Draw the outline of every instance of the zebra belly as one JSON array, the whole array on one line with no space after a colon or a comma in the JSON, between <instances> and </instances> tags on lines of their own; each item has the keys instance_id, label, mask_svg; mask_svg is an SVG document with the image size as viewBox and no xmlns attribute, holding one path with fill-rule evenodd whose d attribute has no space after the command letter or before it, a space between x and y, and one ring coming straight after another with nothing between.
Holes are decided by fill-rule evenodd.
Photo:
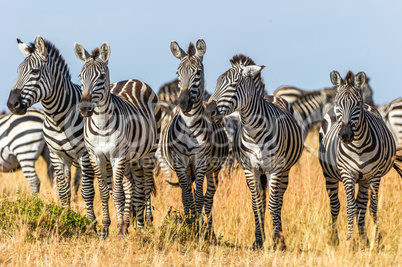
<instances>
[{"instance_id":1,"label":"zebra belly","mask_svg":"<svg viewBox=\"0 0 402 267\"><path fill-rule=\"evenodd\" d=\"M19 168L19 164L17 159L14 154L10 151L9 147L5 147L1 149L0 162L0 171L7 172L9 172Z\"/></svg>"}]
</instances>

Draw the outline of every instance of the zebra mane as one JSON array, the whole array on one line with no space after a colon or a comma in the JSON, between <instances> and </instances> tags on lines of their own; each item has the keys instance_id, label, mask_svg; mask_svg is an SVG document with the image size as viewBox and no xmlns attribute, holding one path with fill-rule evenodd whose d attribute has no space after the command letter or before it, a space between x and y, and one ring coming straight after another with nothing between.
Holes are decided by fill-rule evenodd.
<instances>
[{"instance_id":1,"label":"zebra mane","mask_svg":"<svg viewBox=\"0 0 402 267\"><path fill-rule=\"evenodd\" d=\"M96 49L92 50L91 55L92 58L94 59L99 56L100 52L99 48L94 48Z\"/></svg>"},{"instance_id":2,"label":"zebra mane","mask_svg":"<svg viewBox=\"0 0 402 267\"><path fill-rule=\"evenodd\" d=\"M193 56L196 52L196 50L194 44L191 42L190 42L187 53L189 57Z\"/></svg>"},{"instance_id":3,"label":"zebra mane","mask_svg":"<svg viewBox=\"0 0 402 267\"><path fill-rule=\"evenodd\" d=\"M353 85L354 83L354 75L352 71L348 71L348 72L344 80L344 82L348 85Z\"/></svg>"},{"instance_id":4,"label":"zebra mane","mask_svg":"<svg viewBox=\"0 0 402 267\"><path fill-rule=\"evenodd\" d=\"M234 64L239 64L245 66L251 65L255 65L255 63L251 58L246 56L242 54L237 54L239 55L234 55L232 59L230 59L230 63L233 65Z\"/></svg>"},{"instance_id":5,"label":"zebra mane","mask_svg":"<svg viewBox=\"0 0 402 267\"><path fill-rule=\"evenodd\" d=\"M66 78L71 79L71 75L70 75L68 66L60 52L55 46L54 44L49 41L45 39L43 39L49 57L53 59L53 60L59 68L59 69L63 74ZM28 49L29 53L33 53L35 50L35 43L31 43L28 47Z\"/></svg>"}]
</instances>

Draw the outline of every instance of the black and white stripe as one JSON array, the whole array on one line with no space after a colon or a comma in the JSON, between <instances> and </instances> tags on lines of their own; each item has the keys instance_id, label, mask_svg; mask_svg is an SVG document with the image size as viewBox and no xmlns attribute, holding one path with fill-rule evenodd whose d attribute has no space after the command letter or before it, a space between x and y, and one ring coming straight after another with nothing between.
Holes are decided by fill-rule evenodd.
<instances>
[{"instance_id":1,"label":"black and white stripe","mask_svg":"<svg viewBox=\"0 0 402 267\"><path fill-rule=\"evenodd\" d=\"M293 86L282 86L274 91L273 95L277 97L281 97L285 99L288 103L292 104L299 99L305 95L309 94L312 92L321 92L322 94L326 94L330 97L334 97L337 91L335 87L329 88L325 88L318 90L311 91L303 90ZM361 86L363 100L366 104L374 106L373 96L373 92L369 84L369 78L366 78L366 82Z\"/></svg>"},{"instance_id":2,"label":"black and white stripe","mask_svg":"<svg viewBox=\"0 0 402 267\"><path fill-rule=\"evenodd\" d=\"M387 126L393 134L394 138L397 143L399 148L402 146L402 97L397 99L396 99L390 103L379 107L378 110L382 116Z\"/></svg>"},{"instance_id":3,"label":"black and white stripe","mask_svg":"<svg viewBox=\"0 0 402 267\"><path fill-rule=\"evenodd\" d=\"M43 157L46 163L48 172L47 172L50 183L53 183L53 169L50 160L49 151L43 137L43 121L44 115L42 110L35 108L29 108L24 115L13 115L15 114L0 115L0 171L9 172L21 168L25 177L27 180L31 190L34 193L38 193L40 189L40 181L35 170L35 164L40 155Z\"/></svg>"},{"instance_id":4,"label":"black and white stripe","mask_svg":"<svg viewBox=\"0 0 402 267\"><path fill-rule=\"evenodd\" d=\"M27 108L40 101L45 114L43 132L45 140L49 148L52 164L55 170L59 198L62 205L66 206L70 204L71 193L70 184L71 177L70 170L71 164L82 170L82 183L81 194L85 202L87 215L90 220L96 220L93 208L93 202L95 193L93 184L94 180L94 175L84 143L83 132L83 119L76 107L79 101L81 93L80 87L72 82L68 67L58 50L54 45L38 36L33 44L27 45L18 39L18 45L25 58L18 68L18 77L10 93L7 105L11 112L15 114L26 114Z\"/></svg>"},{"instance_id":5,"label":"black and white stripe","mask_svg":"<svg viewBox=\"0 0 402 267\"><path fill-rule=\"evenodd\" d=\"M335 106L325 115L320 132L319 160L326 180L326 187L329 195L333 225L331 238L334 243L339 242L336 224L340 206L338 195L339 182L343 183L347 197L348 239L352 236L354 218L357 217L360 235L367 240L364 221L369 195L367 190L372 190L371 195L370 211L374 219L374 223L377 223L377 212L378 194L381 178L394 166L395 150L395 143L391 133L386 126L377 110L371 106L364 104L363 97L360 87L365 83L365 72L360 72L354 77L353 73L349 72L344 81L337 71L331 71L331 81L337 88L337 94L335 100ZM355 198L355 183L359 184L357 198Z\"/></svg>"},{"instance_id":6,"label":"black and white stripe","mask_svg":"<svg viewBox=\"0 0 402 267\"><path fill-rule=\"evenodd\" d=\"M150 206L150 193L156 189L153 178L153 172L155 161L154 156L159 138L160 124L160 111L157 96L148 85L137 80L131 80L119 82L110 87L108 63L110 55L110 47L105 41L99 49L95 49L91 55L78 43L74 44L75 55L85 63L80 74L82 83L82 97L78 107L81 114L85 117L84 135L85 143L89 153L94 170L98 179L102 203L103 223L101 237L107 237L110 223L108 205L109 195L107 181L113 178L113 199L117 212L119 235L123 236L126 232L129 225L133 202L135 207L139 228L144 226L144 214L146 203ZM151 220L151 214L146 214L146 219ZM106 165L111 165L112 169L108 169Z\"/></svg>"},{"instance_id":7,"label":"black and white stripe","mask_svg":"<svg viewBox=\"0 0 402 267\"><path fill-rule=\"evenodd\" d=\"M208 225L213 232L212 222L212 214L213 198L219 183L218 174L228 154L228 141L222 125L212 125L204 119L204 113L203 99L204 91L204 73L202 61L204 55L206 51L206 43L200 38L196 44L196 49L191 42L186 54L175 41L171 42L171 50L174 56L181 60L177 70L179 81L180 94L178 99L179 105L172 111L173 115L167 126L162 133L161 141L162 155L170 168L176 172L179 180L179 184L182 190L182 198L185 214L200 215L204 211L208 218ZM207 187L205 196L203 192L203 185L205 175L206 177ZM195 181L195 195L192 190L192 185Z\"/></svg>"},{"instance_id":8,"label":"black and white stripe","mask_svg":"<svg viewBox=\"0 0 402 267\"><path fill-rule=\"evenodd\" d=\"M324 115L333 105L333 103L335 96L336 90L330 89L321 89L323 90L314 91L306 93L297 98L294 102L291 103L294 111L294 116L298 123L302 129L303 140L305 140L309 131L318 123L321 123Z\"/></svg>"},{"instance_id":9,"label":"black and white stripe","mask_svg":"<svg viewBox=\"0 0 402 267\"><path fill-rule=\"evenodd\" d=\"M234 152L238 161L244 169L247 183L252 195L252 203L255 219L255 238L254 247L262 247L265 238L264 223L266 204L266 189L269 188L269 197L268 206L273 219L274 239L274 244L281 249L285 248L282 230L281 212L284 194L287 187L290 168L295 164L302 154L303 144L301 130L293 116L291 107L284 99L265 95L263 84L257 82L262 80L260 72L265 66L256 66L252 60L240 54L231 60L232 67L218 78L215 91L212 95L206 108L206 115L212 122L219 123L223 117L236 111L240 113L241 124L234 138Z\"/></svg>"}]
</instances>

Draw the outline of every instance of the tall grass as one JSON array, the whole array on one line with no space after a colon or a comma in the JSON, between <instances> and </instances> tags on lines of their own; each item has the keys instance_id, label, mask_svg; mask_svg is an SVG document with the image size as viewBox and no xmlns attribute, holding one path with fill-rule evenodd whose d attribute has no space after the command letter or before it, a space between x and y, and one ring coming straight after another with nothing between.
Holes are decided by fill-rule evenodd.
<instances>
[{"instance_id":1,"label":"tall grass","mask_svg":"<svg viewBox=\"0 0 402 267\"><path fill-rule=\"evenodd\" d=\"M111 200L110 205L112 223L110 237L104 241L100 241L96 235L83 235L77 234L67 238L54 235L32 238L30 225L9 226L16 229L0 229L0 265L31 265L78 266L137 265L141 266L152 265L196 266L213 265L256 266L265 265L282 265L365 266L369 265L382 266L402 265L402 180L393 169L382 179L379 195L379 230L383 238L378 246L374 241L374 227L372 219L367 211L366 223L370 242L370 247L359 247L357 243L346 241L347 232L346 199L342 186L340 188L341 209L338 226L340 239L340 246L333 246L329 244L331 224L329 201L325 188L325 182L318 160L314 155L304 152L303 156L291 170L289 185L285 195L282 213L284 233L287 250L283 252L272 250L272 220L268 211L266 217L266 240L263 249L255 251L251 248L254 238L254 218L251 206L251 196L241 169L230 173L226 170L221 172L219 187L216 193L213 207L214 225L217 242L211 242L201 236L194 235L191 230L172 233L181 227L185 227L181 221L173 218L182 211L180 189L168 187L161 177L157 177L158 195L153 198L154 214L154 226L141 230L130 227L128 236L122 241L118 237L116 226L116 213ZM31 196L30 189L21 171L13 173L0 173L0 194L12 201ZM37 170L42 182L39 198L47 204L58 200L46 177L45 165L42 160L37 163ZM85 215L85 206L81 196L77 194L72 202L72 210ZM101 222L101 203L97 192L95 203L96 216ZM308 136L308 142L314 147L318 147L317 134Z\"/></svg>"}]
</instances>

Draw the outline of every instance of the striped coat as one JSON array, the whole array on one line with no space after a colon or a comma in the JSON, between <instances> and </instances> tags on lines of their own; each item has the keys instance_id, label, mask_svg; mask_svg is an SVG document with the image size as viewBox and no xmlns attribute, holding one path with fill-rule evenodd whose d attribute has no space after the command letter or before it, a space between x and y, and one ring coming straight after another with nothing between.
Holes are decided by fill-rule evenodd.
<instances>
[{"instance_id":1,"label":"striped coat","mask_svg":"<svg viewBox=\"0 0 402 267\"><path fill-rule=\"evenodd\" d=\"M377 110L371 106L364 104L360 87L365 81L365 73L361 72L354 76L350 71L343 81L337 71L331 71L331 81L338 89L335 101L335 106L325 115L320 132L319 160L326 180L326 187L329 195L333 225L331 239L335 243L339 242L336 224L340 205L338 197L339 182L343 183L347 197L348 233L348 239L352 237L354 217L357 217L360 235L367 240L364 221L368 200L368 190L372 189L370 208L375 224L377 220L377 212L378 194L381 178L394 166L395 150L395 143L391 133L386 126ZM359 184L357 197L355 198L355 183Z\"/></svg>"},{"instance_id":2,"label":"striped coat","mask_svg":"<svg viewBox=\"0 0 402 267\"><path fill-rule=\"evenodd\" d=\"M35 108L29 108L25 114L20 116L12 114L2 115L0 117L0 171L9 172L19 168L21 168L32 192L34 193L38 193L40 188L40 181L35 170L35 164L40 155L43 157L47 166L49 182L53 183L53 169L51 165L48 147L47 146L43 137L43 119L44 115L42 110Z\"/></svg>"},{"instance_id":3,"label":"striped coat","mask_svg":"<svg viewBox=\"0 0 402 267\"><path fill-rule=\"evenodd\" d=\"M179 104L172 112L172 116L166 127L162 133L161 141L162 155L169 167L177 173L182 193L182 199L184 210L186 215L201 215L204 211L208 218L208 224L211 231L213 231L213 223L212 214L213 198L219 183L218 174L228 154L228 141L222 125L211 125L204 117L203 94L204 96L204 77L202 60L206 50L206 44L202 39L198 39L196 46L196 50L191 42L187 54L182 50L176 42L171 42L171 50L174 56L181 61L177 70L179 81L180 94L178 100ZM204 196L203 185L206 176L207 189ZM196 188L193 194L192 183L195 183Z\"/></svg>"},{"instance_id":4,"label":"striped coat","mask_svg":"<svg viewBox=\"0 0 402 267\"><path fill-rule=\"evenodd\" d=\"M282 229L281 212L284 194L287 187L290 168L295 164L302 154L303 144L301 130L292 114L292 108L286 101L279 97L265 96L265 91L263 86L257 82L261 80L260 71L266 66L256 66L252 60L240 54L231 60L232 67L218 78L215 92L212 95L206 108L206 118L215 123L219 123L223 117L236 111L240 113L241 124L234 138L234 152L237 159L244 169L247 183L252 195L252 204L255 220L255 238L254 247L258 248L262 246L265 238L264 227L266 204L266 190L269 189L269 198L268 205L273 221L275 247L282 249L286 248L283 236Z\"/></svg>"},{"instance_id":5,"label":"striped coat","mask_svg":"<svg viewBox=\"0 0 402 267\"><path fill-rule=\"evenodd\" d=\"M80 87L72 82L68 67L58 49L51 43L38 36L33 44L28 45L17 39L19 47L25 58L18 68L18 77L10 93L7 105L11 112L15 114L25 114L27 109L36 103L41 102L45 114L44 119L43 134L49 149L52 164L55 170L58 197L63 206L69 206L71 198L70 180L71 181L70 169L72 165L82 170L82 181L81 194L85 202L87 216L91 221L96 219L93 207L95 193L93 184L94 180L94 174L90 163L89 156L85 148L83 133L83 118L79 113L76 108L80 98L81 91Z\"/></svg>"},{"instance_id":6,"label":"striped coat","mask_svg":"<svg viewBox=\"0 0 402 267\"><path fill-rule=\"evenodd\" d=\"M156 95L148 85L137 80L131 80L117 83L114 88L110 86L109 77L108 61L110 56L110 46L105 42L99 49L95 49L91 56L78 42L73 47L78 58L85 62L80 75L82 83L82 97L78 107L81 114L85 117L84 136L86 146L90 155L92 165L98 178L102 202L103 224L101 236L106 238L110 222L108 206L109 195L107 181L113 177L113 190L112 194L117 213L119 233L121 237L125 234L129 225L132 208L133 198L139 228L144 226L144 212L146 203L150 201L150 193L154 190L153 169L155 162L154 156L159 138L160 124L160 110ZM107 165L111 165L112 169L108 170Z\"/></svg>"}]
</instances>

